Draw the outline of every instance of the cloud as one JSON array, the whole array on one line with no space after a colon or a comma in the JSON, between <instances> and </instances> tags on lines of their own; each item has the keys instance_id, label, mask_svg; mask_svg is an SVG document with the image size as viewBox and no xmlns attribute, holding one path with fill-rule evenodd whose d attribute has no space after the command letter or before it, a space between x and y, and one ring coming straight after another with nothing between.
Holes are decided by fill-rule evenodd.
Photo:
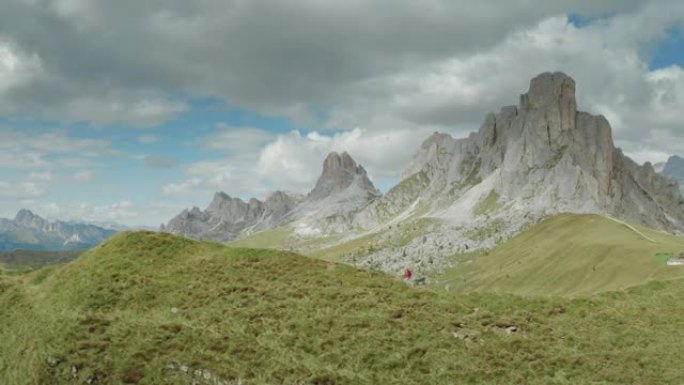
<instances>
[{"instance_id":1,"label":"cloud","mask_svg":"<svg viewBox=\"0 0 684 385\"><path fill-rule=\"evenodd\" d=\"M64 205L56 203L33 204L32 207L38 214L50 218L64 220L71 220L89 222L130 222L139 219L139 213L131 202L126 200L113 203L95 205L85 202Z\"/></svg>"},{"instance_id":2,"label":"cloud","mask_svg":"<svg viewBox=\"0 0 684 385\"><path fill-rule=\"evenodd\" d=\"M43 171L45 172L33 172L29 173L26 179L30 181L39 182L49 182L53 180L52 172L48 171Z\"/></svg>"},{"instance_id":3,"label":"cloud","mask_svg":"<svg viewBox=\"0 0 684 385\"><path fill-rule=\"evenodd\" d=\"M27 133L16 130L5 128L0 128L0 150L8 150L17 151L22 150L61 154L68 153L78 153L83 156L97 156L109 151L109 141L98 139L84 139L71 137L64 133L57 130L39 133Z\"/></svg>"},{"instance_id":4,"label":"cloud","mask_svg":"<svg viewBox=\"0 0 684 385\"><path fill-rule=\"evenodd\" d=\"M111 150L109 141L97 139L84 139L72 137L63 132L58 131L44 132L35 132L31 131L25 132L0 127L0 167L8 167L18 169L46 169L64 167L78 167L89 162L83 158L93 158L105 155L116 155L115 151Z\"/></svg>"},{"instance_id":5,"label":"cloud","mask_svg":"<svg viewBox=\"0 0 684 385\"><path fill-rule=\"evenodd\" d=\"M245 149L257 149L268 143L269 141L273 140L276 135L273 133L262 129L249 127L236 127L220 122L217 126L218 130L213 134L205 137L201 139L200 143L206 148L213 150L232 152L244 152Z\"/></svg>"},{"instance_id":6,"label":"cloud","mask_svg":"<svg viewBox=\"0 0 684 385\"><path fill-rule=\"evenodd\" d=\"M89 170L82 170L77 172L72 175L72 179L76 182L80 184L84 184L88 183L92 180L93 176L93 172Z\"/></svg>"},{"instance_id":7,"label":"cloud","mask_svg":"<svg viewBox=\"0 0 684 385\"><path fill-rule=\"evenodd\" d=\"M148 155L144 157L144 163L147 167L156 168L170 168L176 166L176 161L168 157L161 155Z\"/></svg>"},{"instance_id":8,"label":"cloud","mask_svg":"<svg viewBox=\"0 0 684 385\"><path fill-rule=\"evenodd\" d=\"M223 191L232 195L245 197L252 196L262 197L272 190L282 190L306 193L312 188L321 172L323 160L330 151L346 151L368 170L370 176L376 183L387 179L398 180L404 167L419 144L430 133L427 129L415 130L396 130L389 132L368 131L360 128L334 133L325 133L314 132L304 135L298 131L278 135L268 134L268 141L256 131L250 130L260 140L246 140L242 146L233 145L233 140L225 141L231 146L225 146L219 141L215 147L226 149L226 156L220 160L196 162L184 168L185 180L165 185L163 191L165 195L181 197L195 196L200 197L214 191ZM210 135L202 143L208 143L218 135ZM220 132L220 138L230 133Z\"/></svg>"},{"instance_id":9,"label":"cloud","mask_svg":"<svg viewBox=\"0 0 684 385\"><path fill-rule=\"evenodd\" d=\"M47 194L47 190L45 185L39 181L34 181L26 180L28 181L16 182L12 182L0 181L0 199L7 199L11 200L20 199L28 199L41 198Z\"/></svg>"},{"instance_id":10,"label":"cloud","mask_svg":"<svg viewBox=\"0 0 684 385\"><path fill-rule=\"evenodd\" d=\"M526 0L472 2L464 0L449 1L427 0L420 3L408 0L352 1L343 2L302 0L285 3L275 0L256 1L222 0L148 2L144 4L134 0L107 1L60 0L55 2L8 0L0 3L0 35L11 54L5 63L20 63L11 67L6 64L2 73L25 74L21 77L6 75L14 83L0 95L0 104L6 113L68 121L83 121L99 124L118 122L139 126L150 126L172 118L188 107L169 95L178 95L191 98L218 97L234 106L265 115L279 115L298 120L316 119L316 112L341 103L375 79L410 68L488 49L513 32L528 27L542 18L568 12L592 16L608 12L633 11L640 2L633 0L616 2L605 0L593 2ZM378 97L386 90L377 89Z\"/></svg>"},{"instance_id":11,"label":"cloud","mask_svg":"<svg viewBox=\"0 0 684 385\"><path fill-rule=\"evenodd\" d=\"M142 135L137 137L137 139L139 143L144 144L150 144L159 142L161 140L158 136L152 135Z\"/></svg>"}]
</instances>

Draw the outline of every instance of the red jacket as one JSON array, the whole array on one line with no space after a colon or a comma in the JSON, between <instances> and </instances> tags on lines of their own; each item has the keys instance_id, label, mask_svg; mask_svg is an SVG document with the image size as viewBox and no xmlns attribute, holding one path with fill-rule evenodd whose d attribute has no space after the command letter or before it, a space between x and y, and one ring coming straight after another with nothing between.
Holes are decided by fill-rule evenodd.
<instances>
[{"instance_id":1,"label":"red jacket","mask_svg":"<svg viewBox=\"0 0 684 385\"><path fill-rule=\"evenodd\" d=\"M412 273L411 269L407 268L406 268L404 272L404 278L407 280L411 279L412 275Z\"/></svg>"}]
</instances>

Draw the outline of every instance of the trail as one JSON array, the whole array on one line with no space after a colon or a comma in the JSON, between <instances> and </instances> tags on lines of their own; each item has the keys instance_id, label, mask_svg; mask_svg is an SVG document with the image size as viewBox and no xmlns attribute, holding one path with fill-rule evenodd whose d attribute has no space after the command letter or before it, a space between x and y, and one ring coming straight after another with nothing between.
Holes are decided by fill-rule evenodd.
<instances>
[{"instance_id":1,"label":"trail","mask_svg":"<svg viewBox=\"0 0 684 385\"><path fill-rule=\"evenodd\" d=\"M627 223L607 215L605 217L615 222L623 225L648 241L652 242L653 243L658 243L658 242L647 236L637 229L631 225Z\"/></svg>"}]
</instances>

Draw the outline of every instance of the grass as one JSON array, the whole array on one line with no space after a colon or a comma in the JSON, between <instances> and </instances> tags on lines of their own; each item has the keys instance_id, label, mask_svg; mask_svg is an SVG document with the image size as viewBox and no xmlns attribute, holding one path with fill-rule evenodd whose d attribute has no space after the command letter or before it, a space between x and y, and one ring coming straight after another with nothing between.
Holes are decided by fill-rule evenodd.
<instances>
[{"instance_id":1,"label":"grass","mask_svg":"<svg viewBox=\"0 0 684 385\"><path fill-rule=\"evenodd\" d=\"M454 297L441 292L412 288L385 275L278 251L236 248L186 240L163 233L122 233L70 263L44 271L0 278L0 383L9 385L94 383L101 384L455 384L655 384L680 382L684 341L681 309L684 281L654 282L622 292L608 293L589 299L525 299L511 295L473 294ZM503 329L515 325L519 331L508 335Z\"/></svg>"},{"instance_id":2,"label":"grass","mask_svg":"<svg viewBox=\"0 0 684 385\"><path fill-rule=\"evenodd\" d=\"M235 247L258 248L267 248L271 249L276 248L281 248L288 243L293 234L293 229L287 226L283 226L278 228L261 231L255 234L229 243L231 245Z\"/></svg>"},{"instance_id":3,"label":"grass","mask_svg":"<svg viewBox=\"0 0 684 385\"><path fill-rule=\"evenodd\" d=\"M4 252L0 252L0 263L3 263L9 266L20 266L37 269L47 265L64 263L74 259L84 252L85 250L80 249L78 250L56 251L34 250L17 250Z\"/></svg>"},{"instance_id":4,"label":"grass","mask_svg":"<svg viewBox=\"0 0 684 385\"><path fill-rule=\"evenodd\" d=\"M492 190L487 196L487 197L478 203L473 210L474 215L486 215L497 211L503 206L498 203L499 198L499 194Z\"/></svg>"},{"instance_id":5,"label":"grass","mask_svg":"<svg viewBox=\"0 0 684 385\"><path fill-rule=\"evenodd\" d=\"M656 242L651 242L626 226L601 216L564 214L546 220L487 253L474 258L472 263L460 265L437 279L443 283L448 282L460 292L481 291L527 295L585 296L600 292L616 290L645 283L655 279L662 280L684 276L684 268L665 265L669 256L684 249L684 238L674 236L639 227L639 231Z\"/></svg>"},{"instance_id":6,"label":"grass","mask_svg":"<svg viewBox=\"0 0 684 385\"><path fill-rule=\"evenodd\" d=\"M343 238L344 234L336 234L313 237L305 237L297 236L291 227L285 226L270 230L266 230L244 238L228 243L228 246L246 248L258 248L304 252L309 252L322 249L331 244L338 242Z\"/></svg>"}]
</instances>

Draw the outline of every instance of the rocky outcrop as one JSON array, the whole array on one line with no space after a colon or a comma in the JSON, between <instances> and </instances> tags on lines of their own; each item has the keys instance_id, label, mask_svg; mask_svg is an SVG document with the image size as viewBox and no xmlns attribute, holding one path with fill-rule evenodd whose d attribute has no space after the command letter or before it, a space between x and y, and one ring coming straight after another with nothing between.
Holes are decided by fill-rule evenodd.
<instances>
[{"instance_id":1,"label":"rocky outcrop","mask_svg":"<svg viewBox=\"0 0 684 385\"><path fill-rule=\"evenodd\" d=\"M684 216L681 196L675 184L657 174L650 165L639 166L614 147L610 124L604 117L576 111L575 82L563 73L545 73L531 80L529 91L521 96L518 106L505 107L497 114L489 114L478 132L465 139L455 139L443 134L436 134L426 140L408 168L408 175L422 170L430 179L430 187L426 193L447 196L445 189L457 189L461 198L471 189L479 195L476 201L494 190L501 205L507 204L531 218L560 212L597 213L611 215L627 221L669 231L684 230Z\"/></svg>"},{"instance_id":2,"label":"rocky outcrop","mask_svg":"<svg viewBox=\"0 0 684 385\"><path fill-rule=\"evenodd\" d=\"M286 224L291 224L297 229L301 230L299 235L319 234L329 231L341 231L349 225L353 213L381 195L370 180L365 169L354 161L347 152L340 154L333 152L324 159L322 172L313 190L305 197L280 191L270 194L264 202L254 198L246 202L238 198L233 198L222 192L216 193L213 200L205 211L196 208L185 210L160 230L193 238L220 241L228 241L260 231L277 227Z\"/></svg>"},{"instance_id":3,"label":"rocky outcrop","mask_svg":"<svg viewBox=\"0 0 684 385\"><path fill-rule=\"evenodd\" d=\"M398 272L408 261L412 265L428 263L434 269L441 267L440 258L492 247L547 216L560 213L594 213L613 217L628 222L676 233L684 231L684 203L676 182L659 175L650 164L638 165L614 147L611 125L605 118L577 110L574 79L562 73L544 73L531 80L529 90L520 96L517 105L504 107L497 113L488 113L479 129L465 138L455 139L447 134L435 133L424 141L405 170L403 180L383 196L373 185L364 169L346 153L332 153L325 159L322 172L313 190L298 201L274 194L273 203L230 201L225 197L205 211L197 209L185 212L175 220L185 222L181 227L170 222L170 228L186 227L190 236L206 233L207 229L234 237L286 224L294 229L293 237L322 236L332 233L344 234L344 241L371 234L373 244L350 254L348 262Z\"/></svg>"},{"instance_id":4,"label":"rocky outcrop","mask_svg":"<svg viewBox=\"0 0 684 385\"><path fill-rule=\"evenodd\" d=\"M528 92L520 96L518 105L503 107L499 113L487 115L479 130L466 138L456 139L447 134L435 133L425 140L407 167L401 185L402 194L390 193L375 201L357 215L355 225L370 229L378 229L383 235L372 253L354 257L353 263L398 272L405 264L422 265L429 259L431 267L444 265L439 258L494 246L547 216L560 213L594 213L614 217L627 222L676 233L684 232L684 204L676 182L658 175L650 164L638 165L614 147L610 124L605 118L576 110L575 81L563 73L544 73L531 80Z\"/></svg>"},{"instance_id":5,"label":"rocky outcrop","mask_svg":"<svg viewBox=\"0 0 684 385\"><path fill-rule=\"evenodd\" d=\"M322 172L314 188L307 196L307 201L319 201L337 195L342 194L351 189L362 194L356 194L361 200L370 199L381 195L367 176L367 172L361 165L357 165L350 155L346 152L339 154L335 152L330 152L324 161Z\"/></svg>"},{"instance_id":6,"label":"rocky outcrop","mask_svg":"<svg viewBox=\"0 0 684 385\"><path fill-rule=\"evenodd\" d=\"M160 230L197 239L220 241L227 241L235 239L242 235L258 230L265 229L277 226L282 218L294 208L301 200L300 196L279 191L272 194L263 202L257 199L253 198L246 202L239 198L233 198L222 192L217 192L206 210L202 210L197 207L181 212Z\"/></svg>"},{"instance_id":7,"label":"rocky outcrop","mask_svg":"<svg viewBox=\"0 0 684 385\"><path fill-rule=\"evenodd\" d=\"M59 221L48 221L26 209L21 209L16 215L14 219L0 219L0 251L25 250L45 250L56 251L85 249L93 247L117 232L92 225Z\"/></svg>"}]
</instances>

